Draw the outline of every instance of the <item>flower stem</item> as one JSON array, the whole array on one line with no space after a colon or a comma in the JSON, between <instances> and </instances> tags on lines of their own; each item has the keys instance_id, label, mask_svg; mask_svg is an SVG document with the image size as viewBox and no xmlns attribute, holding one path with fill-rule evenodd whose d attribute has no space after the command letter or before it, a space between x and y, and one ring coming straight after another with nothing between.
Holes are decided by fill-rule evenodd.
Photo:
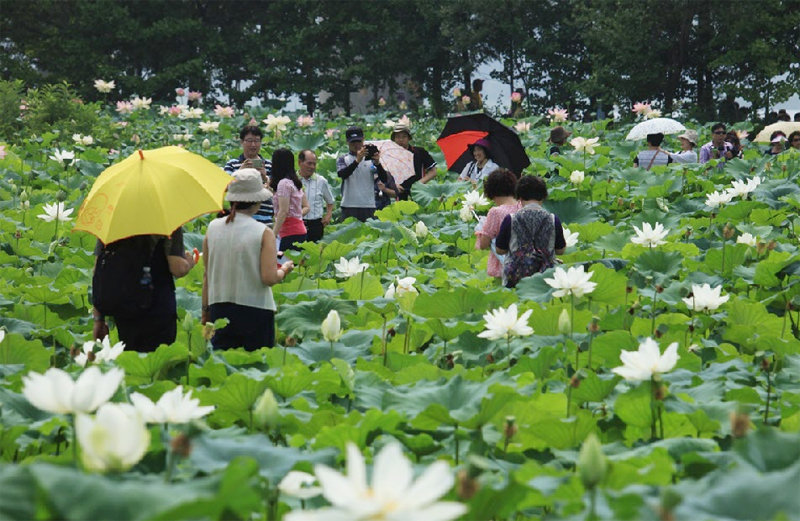
<instances>
[{"instance_id":1,"label":"flower stem","mask_svg":"<svg viewBox=\"0 0 800 521\"><path fill-rule=\"evenodd\" d=\"M383 364L385 368L387 364L387 340L386 336L387 332L386 330L387 320L386 315L382 315L383 320L382 335L382 348Z\"/></svg>"},{"instance_id":2,"label":"flower stem","mask_svg":"<svg viewBox=\"0 0 800 521\"><path fill-rule=\"evenodd\" d=\"M73 462L76 468L80 467L78 456L78 444L76 428L76 416L73 412L70 416L70 420L72 428L72 444Z\"/></svg>"},{"instance_id":3,"label":"flower stem","mask_svg":"<svg viewBox=\"0 0 800 521\"><path fill-rule=\"evenodd\" d=\"M657 406L656 393L656 383L655 378L651 377L650 385L651 397L650 407L651 411L651 439L656 439L656 417L657 419L656 410Z\"/></svg>"}]
</instances>

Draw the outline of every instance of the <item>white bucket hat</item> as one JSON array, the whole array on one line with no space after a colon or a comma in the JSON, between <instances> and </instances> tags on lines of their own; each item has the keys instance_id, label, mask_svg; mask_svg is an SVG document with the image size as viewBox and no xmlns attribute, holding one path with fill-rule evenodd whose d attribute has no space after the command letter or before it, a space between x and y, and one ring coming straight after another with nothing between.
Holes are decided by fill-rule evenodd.
<instances>
[{"instance_id":1,"label":"white bucket hat","mask_svg":"<svg viewBox=\"0 0 800 521\"><path fill-rule=\"evenodd\" d=\"M235 172L233 176L234 178L228 187L226 200L230 202L261 202L271 199L273 194L263 186L261 175L258 170L250 168L245 168Z\"/></svg>"}]
</instances>

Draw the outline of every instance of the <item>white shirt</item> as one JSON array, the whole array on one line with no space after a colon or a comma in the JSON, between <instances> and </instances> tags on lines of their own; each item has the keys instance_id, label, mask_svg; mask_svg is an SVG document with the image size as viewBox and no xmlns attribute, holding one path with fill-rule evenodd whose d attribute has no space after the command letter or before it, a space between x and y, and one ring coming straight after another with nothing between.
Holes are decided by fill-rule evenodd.
<instances>
[{"instance_id":1,"label":"white shirt","mask_svg":"<svg viewBox=\"0 0 800 521\"><path fill-rule=\"evenodd\" d=\"M485 177L498 168L500 167L489 158L482 168L479 168L476 161L472 161L465 166L458 179L465 180L469 180L478 183Z\"/></svg>"}]
</instances>

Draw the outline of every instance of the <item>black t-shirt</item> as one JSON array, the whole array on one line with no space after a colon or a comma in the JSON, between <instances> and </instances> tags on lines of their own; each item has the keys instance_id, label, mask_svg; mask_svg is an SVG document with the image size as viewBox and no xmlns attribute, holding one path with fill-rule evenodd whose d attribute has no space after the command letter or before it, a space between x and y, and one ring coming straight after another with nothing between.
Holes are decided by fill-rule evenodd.
<instances>
[{"instance_id":1,"label":"black t-shirt","mask_svg":"<svg viewBox=\"0 0 800 521\"><path fill-rule=\"evenodd\" d=\"M409 150L413 153L414 171L414 175L400 184L404 188L404 192L400 194L400 199L405 200L409 199L411 188L414 183L422 178L425 172L436 166L436 162L428 152L422 147L411 146Z\"/></svg>"}]
</instances>

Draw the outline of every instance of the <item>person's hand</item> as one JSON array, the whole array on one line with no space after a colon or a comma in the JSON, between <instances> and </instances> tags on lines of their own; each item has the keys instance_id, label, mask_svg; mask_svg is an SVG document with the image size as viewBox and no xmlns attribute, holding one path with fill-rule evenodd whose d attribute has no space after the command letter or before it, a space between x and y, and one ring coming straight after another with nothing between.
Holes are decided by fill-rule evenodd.
<instances>
[{"instance_id":1,"label":"person's hand","mask_svg":"<svg viewBox=\"0 0 800 521\"><path fill-rule=\"evenodd\" d=\"M362 148L360 148L356 154L356 160L359 164L363 160L366 154L366 148L362 146Z\"/></svg>"},{"instance_id":2,"label":"person's hand","mask_svg":"<svg viewBox=\"0 0 800 521\"><path fill-rule=\"evenodd\" d=\"M190 271L193 267L194 267L196 263L194 257L194 253L189 251L185 251L184 255L184 259L188 262Z\"/></svg>"},{"instance_id":3,"label":"person's hand","mask_svg":"<svg viewBox=\"0 0 800 521\"><path fill-rule=\"evenodd\" d=\"M383 190L384 192L386 187L385 185L382 181L378 180L377 185L378 189L383 192Z\"/></svg>"},{"instance_id":4,"label":"person's hand","mask_svg":"<svg viewBox=\"0 0 800 521\"><path fill-rule=\"evenodd\" d=\"M281 268L287 276L294 268L294 264L292 260L288 260L281 265Z\"/></svg>"},{"instance_id":5,"label":"person's hand","mask_svg":"<svg viewBox=\"0 0 800 521\"><path fill-rule=\"evenodd\" d=\"M376 166L380 165L380 152L377 152L373 155L372 160L373 164Z\"/></svg>"},{"instance_id":6,"label":"person's hand","mask_svg":"<svg viewBox=\"0 0 800 521\"><path fill-rule=\"evenodd\" d=\"M406 191L402 185L396 185L397 188L396 191L399 194L405 193L405 191Z\"/></svg>"},{"instance_id":7,"label":"person's hand","mask_svg":"<svg viewBox=\"0 0 800 521\"><path fill-rule=\"evenodd\" d=\"M725 158L730 160L731 159L734 157L732 152L730 151L726 151L725 154Z\"/></svg>"},{"instance_id":8,"label":"person's hand","mask_svg":"<svg viewBox=\"0 0 800 521\"><path fill-rule=\"evenodd\" d=\"M331 217L330 215L325 215L321 220L321 222L323 226L327 226L329 223L330 225Z\"/></svg>"},{"instance_id":9,"label":"person's hand","mask_svg":"<svg viewBox=\"0 0 800 521\"><path fill-rule=\"evenodd\" d=\"M106 337L109 333L109 329L107 323L103 320L94 320L93 329L93 340L101 340Z\"/></svg>"}]
</instances>

